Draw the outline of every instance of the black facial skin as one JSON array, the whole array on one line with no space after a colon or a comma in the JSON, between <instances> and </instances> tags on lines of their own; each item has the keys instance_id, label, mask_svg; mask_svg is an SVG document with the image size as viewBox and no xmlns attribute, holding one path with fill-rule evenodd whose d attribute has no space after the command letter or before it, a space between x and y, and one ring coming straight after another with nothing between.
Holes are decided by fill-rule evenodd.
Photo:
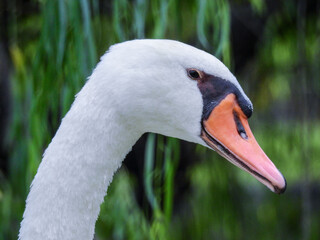
<instances>
[{"instance_id":1,"label":"black facial skin","mask_svg":"<svg viewBox=\"0 0 320 240\"><path fill-rule=\"evenodd\" d=\"M247 101L236 86L231 82L221 78L201 72L201 78L197 79L199 88L202 95L203 101L203 109L202 120L207 120L209 116L212 111L227 95L232 93L235 94L238 103L244 114L249 118L252 114L253 108L251 102Z\"/></svg>"}]
</instances>

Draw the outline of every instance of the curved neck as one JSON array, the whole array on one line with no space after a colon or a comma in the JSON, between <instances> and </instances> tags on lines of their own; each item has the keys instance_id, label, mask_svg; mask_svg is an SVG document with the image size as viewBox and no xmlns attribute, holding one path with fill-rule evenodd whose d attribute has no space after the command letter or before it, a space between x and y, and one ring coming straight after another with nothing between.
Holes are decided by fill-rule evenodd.
<instances>
[{"instance_id":1,"label":"curved neck","mask_svg":"<svg viewBox=\"0 0 320 240\"><path fill-rule=\"evenodd\" d=\"M137 132L125 124L118 115L113 102L106 102L94 94L89 81L80 93L71 109L63 120L60 127L45 153L33 182L27 201L19 236L21 240L71 239L92 240L94 233L94 227L105 195L114 173L118 168L124 158L141 134Z\"/></svg>"}]
</instances>

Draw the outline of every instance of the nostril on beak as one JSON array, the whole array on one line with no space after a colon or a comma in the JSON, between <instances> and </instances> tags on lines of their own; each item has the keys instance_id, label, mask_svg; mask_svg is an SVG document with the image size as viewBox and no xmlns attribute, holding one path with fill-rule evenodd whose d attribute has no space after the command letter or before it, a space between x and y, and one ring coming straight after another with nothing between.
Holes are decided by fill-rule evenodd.
<instances>
[{"instance_id":1,"label":"nostril on beak","mask_svg":"<svg viewBox=\"0 0 320 240\"><path fill-rule=\"evenodd\" d=\"M244 128L239 118L238 114L234 111L233 111L235 123L236 123L237 130L239 134L241 137L242 138L246 140L248 139L248 137Z\"/></svg>"},{"instance_id":2,"label":"nostril on beak","mask_svg":"<svg viewBox=\"0 0 320 240\"><path fill-rule=\"evenodd\" d=\"M248 138L245 132L240 132L240 136L244 139L247 139Z\"/></svg>"}]
</instances>

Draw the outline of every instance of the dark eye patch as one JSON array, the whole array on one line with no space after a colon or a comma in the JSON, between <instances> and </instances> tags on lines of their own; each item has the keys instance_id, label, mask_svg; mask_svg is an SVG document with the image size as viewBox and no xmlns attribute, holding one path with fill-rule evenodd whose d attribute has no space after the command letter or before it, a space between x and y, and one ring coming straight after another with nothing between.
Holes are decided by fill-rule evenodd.
<instances>
[{"instance_id":1,"label":"dark eye patch","mask_svg":"<svg viewBox=\"0 0 320 240\"><path fill-rule=\"evenodd\" d=\"M202 76L201 81L198 81L198 86L203 98L203 112L202 117L205 121L209 116L212 111L227 95L232 93L235 94L238 103L241 109L245 115L249 118L252 114L253 108L251 103L245 98L237 87L231 82L221 78L212 75L206 74L202 72Z\"/></svg>"}]
</instances>

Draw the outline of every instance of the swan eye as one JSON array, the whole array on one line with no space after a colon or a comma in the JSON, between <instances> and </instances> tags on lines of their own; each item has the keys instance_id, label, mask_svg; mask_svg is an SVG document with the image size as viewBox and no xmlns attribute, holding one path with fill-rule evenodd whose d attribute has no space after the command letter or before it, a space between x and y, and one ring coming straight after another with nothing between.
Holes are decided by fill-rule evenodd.
<instances>
[{"instance_id":1,"label":"swan eye","mask_svg":"<svg viewBox=\"0 0 320 240\"><path fill-rule=\"evenodd\" d=\"M199 71L194 69L188 69L188 76L193 79L196 80L200 79L201 77L201 75Z\"/></svg>"}]
</instances>

